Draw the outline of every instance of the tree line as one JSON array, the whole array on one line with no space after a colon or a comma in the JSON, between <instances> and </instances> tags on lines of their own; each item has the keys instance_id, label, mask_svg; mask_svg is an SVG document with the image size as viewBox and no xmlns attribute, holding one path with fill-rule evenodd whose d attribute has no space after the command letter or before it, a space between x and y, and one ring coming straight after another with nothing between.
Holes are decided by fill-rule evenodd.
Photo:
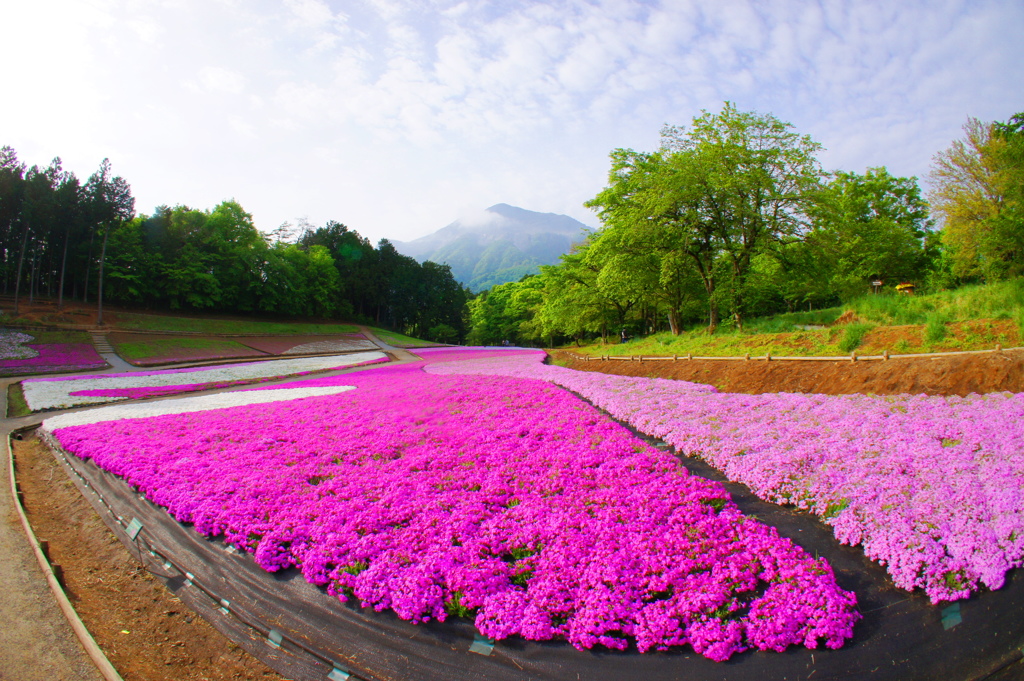
<instances>
[{"instance_id":1,"label":"tree line","mask_svg":"<svg viewBox=\"0 0 1024 681\"><path fill-rule=\"evenodd\" d=\"M689 127L666 126L656 151L612 150L608 185L586 204L596 212L603 226L555 265L541 268L541 274L492 288L468 303L471 343L555 343L561 340L668 330L677 335L686 327L703 326L711 333L723 325L740 330L749 317L836 305L873 290L892 292L898 284L934 289L1021 276L1024 266L1024 113L1005 123L983 123L971 118L964 128L966 137L935 156L930 203L922 194L916 178L895 177L884 167L868 168L864 173L824 170L816 156L822 146L771 115L740 111L728 102L719 113L702 112Z\"/></svg>"},{"instance_id":2,"label":"tree line","mask_svg":"<svg viewBox=\"0 0 1024 681\"><path fill-rule=\"evenodd\" d=\"M398 253L386 239L376 246L340 222L331 221L319 228L303 222L295 243L286 224L268 236L256 229L251 215L232 199L209 210L161 206L151 215L136 215L130 187L123 178L114 175L107 159L83 184L56 159L48 166L27 168L10 146L0 150L0 274L4 295L14 295L16 315L21 300L41 296L56 298L60 307L67 298L98 304L101 324L103 302L157 309L224 312L363 321L432 340L457 342L464 334L464 308L469 292L456 282L447 266L429 262L421 263Z\"/></svg>"}]
</instances>

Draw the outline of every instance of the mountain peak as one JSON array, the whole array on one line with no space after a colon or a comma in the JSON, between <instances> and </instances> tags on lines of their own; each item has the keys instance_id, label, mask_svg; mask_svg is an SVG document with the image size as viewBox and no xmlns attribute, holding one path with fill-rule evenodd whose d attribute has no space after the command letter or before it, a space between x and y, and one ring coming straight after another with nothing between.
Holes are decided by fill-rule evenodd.
<instances>
[{"instance_id":1,"label":"mountain peak","mask_svg":"<svg viewBox=\"0 0 1024 681\"><path fill-rule=\"evenodd\" d=\"M450 265L455 278L477 292L497 284L520 279L524 275L538 272L540 265L553 264L577 242L582 241L592 229L567 215L536 212L503 203L499 203L477 213L463 216L431 234L409 242L392 242L399 252L422 261L429 260Z\"/></svg>"}]
</instances>

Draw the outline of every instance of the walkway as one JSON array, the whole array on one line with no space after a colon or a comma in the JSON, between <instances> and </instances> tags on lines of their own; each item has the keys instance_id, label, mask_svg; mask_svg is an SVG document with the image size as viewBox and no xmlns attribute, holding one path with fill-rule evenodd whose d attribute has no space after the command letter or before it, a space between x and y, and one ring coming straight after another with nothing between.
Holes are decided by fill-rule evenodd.
<instances>
[{"instance_id":1,"label":"walkway","mask_svg":"<svg viewBox=\"0 0 1024 681\"><path fill-rule=\"evenodd\" d=\"M26 537L12 497L9 466L6 461L0 467L0 483L3 487L0 497L0 591L3 595L0 602L0 681L102 681L102 677L83 649L67 620L57 605ZM0 432L9 461L8 436L12 430L31 422L31 418L3 420ZM0 380L0 413L6 413L7 385L22 379L18 377Z\"/></svg>"}]
</instances>

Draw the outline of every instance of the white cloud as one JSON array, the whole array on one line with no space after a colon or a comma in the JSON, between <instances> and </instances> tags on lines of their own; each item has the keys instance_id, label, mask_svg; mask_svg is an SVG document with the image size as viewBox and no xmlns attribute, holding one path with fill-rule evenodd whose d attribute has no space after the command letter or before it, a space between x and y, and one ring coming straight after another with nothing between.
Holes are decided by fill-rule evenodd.
<instances>
[{"instance_id":1,"label":"white cloud","mask_svg":"<svg viewBox=\"0 0 1024 681\"><path fill-rule=\"evenodd\" d=\"M686 124L704 108L716 111L726 99L743 109L774 114L825 144L824 165L860 170L869 165L887 165L895 173L925 175L930 157L957 136L967 115L1002 120L1020 109L1023 5L1002 0L827 2L568 0L549 2L354 0L219 1L43 0L0 7L7 55L32 55L5 73L5 92L20 105L0 107L0 144L12 144L24 160L44 164L58 154L81 175L88 175L105 155L132 184L141 210L178 202L205 208L234 195L266 227L307 214L314 223L336 218L374 240L384 236L407 240L447 224L463 210L503 202L595 221L581 205L604 185L608 152L615 147L654 148L663 123Z\"/></svg>"},{"instance_id":2,"label":"white cloud","mask_svg":"<svg viewBox=\"0 0 1024 681\"><path fill-rule=\"evenodd\" d=\"M223 92L231 94L239 94L245 89L245 77L236 71L221 67L203 67L199 74L199 81L206 90L212 92Z\"/></svg>"}]
</instances>

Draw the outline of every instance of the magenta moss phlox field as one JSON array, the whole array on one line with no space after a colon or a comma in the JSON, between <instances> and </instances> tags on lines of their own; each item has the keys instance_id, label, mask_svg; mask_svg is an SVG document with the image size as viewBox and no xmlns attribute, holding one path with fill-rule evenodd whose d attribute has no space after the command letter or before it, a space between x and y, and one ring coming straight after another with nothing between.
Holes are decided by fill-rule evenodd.
<instances>
[{"instance_id":1,"label":"magenta moss phlox field","mask_svg":"<svg viewBox=\"0 0 1024 681\"><path fill-rule=\"evenodd\" d=\"M1009 570L1024 564L1024 396L1004 393L963 397L772 394L753 395L717 393L714 388L673 380L627 377L576 371L541 364L544 354L537 351L473 361L431 364L429 372L511 375L538 378L562 385L644 433L667 441L683 453L699 456L765 500L811 510L829 524L842 544L863 545L866 555L886 566L895 583L906 590L922 588L934 602L964 598L981 587L1000 589Z\"/></svg>"},{"instance_id":2,"label":"magenta moss phlox field","mask_svg":"<svg viewBox=\"0 0 1024 681\"><path fill-rule=\"evenodd\" d=\"M247 407L62 428L53 434L64 448L121 477L182 522L253 552L258 564L270 571L297 566L309 581L340 597L417 622L467 614L483 634L497 639L517 635L533 640L565 639L580 649L600 645L622 650L633 640L641 651L688 644L710 659L723 660L744 649L781 650L792 644L838 647L851 636L857 614L854 595L840 589L827 562L812 557L770 528L741 514L720 484L693 476L673 457L650 446L582 400L544 381L493 376L430 375L417 363L304 382L303 386L343 381L357 388L344 394ZM472 351L448 351L449 360Z\"/></svg>"},{"instance_id":3,"label":"magenta moss phlox field","mask_svg":"<svg viewBox=\"0 0 1024 681\"><path fill-rule=\"evenodd\" d=\"M74 370L105 367L107 364L90 343L55 343L53 344L33 344L26 346L38 352L38 356L22 359L8 359L0 360L0 370L4 373L37 373Z\"/></svg>"}]
</instances>

